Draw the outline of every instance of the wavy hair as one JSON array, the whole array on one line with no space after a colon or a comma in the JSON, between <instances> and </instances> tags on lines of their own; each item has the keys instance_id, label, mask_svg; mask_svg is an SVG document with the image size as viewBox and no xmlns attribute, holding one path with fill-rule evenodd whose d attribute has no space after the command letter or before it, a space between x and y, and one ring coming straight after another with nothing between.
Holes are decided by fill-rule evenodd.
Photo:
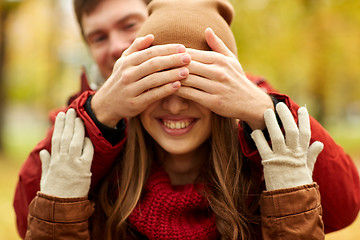
<instances>
[{"instance_id":1,"label":"wavy hair","mask_svg":"<svg viewBox=\"0 0 360 240\"><path fill-rule=\"evenodd\" d=\"M205 179L208 185L207 190L204 194L208 200L210 207L215 214L217 228L223 239L250 239L254 234L254 226L258 227L259 219L257 212L260 188L258 177L253 168L250 161L245 159L242 154L239 146L237 122L233 119L227 118L212 114L211 135L208 143L211 149L206 167L207 171L201 173L201 179ZM95 212L91 226L94 239L98 236L107 239L136 239L136 233L132 232L127 222L128 218L140 199L142 192L150 171L151 163L156 157L153 150L156 143L147 133L141 124L139 117L129 119L128 136L125 150L111 173L104 181L97 196ZM249 195L255 196L250 200Z\"/></svg>"}]
</instances>

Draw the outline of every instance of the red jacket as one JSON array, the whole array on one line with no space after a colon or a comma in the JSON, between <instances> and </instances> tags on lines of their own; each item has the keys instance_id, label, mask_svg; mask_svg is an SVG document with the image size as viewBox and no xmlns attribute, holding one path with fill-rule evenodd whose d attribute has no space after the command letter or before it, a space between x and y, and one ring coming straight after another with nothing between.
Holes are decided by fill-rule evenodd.
<instances>
[{"instance_id":1,"label":"red jacket","mask_svg":"<svg viewBox=\"0 0 360 240\"><path fill-rule=\"evenodd\" d=\"M360 208L360 183L358 171L351 159L334 141L326 131L315 119L311 118L310 121L312 133L311 143L317 140L324 143L324 149L320 154L314 168L313 179L320 187L321 199L323 210L323 219L326 233L338 230L347 226L355 220ZM19 174L19 178L15 193L14 202L14 206L17 218L17 225L19 233L22 238L25 236L27 225L28 207L30 203L40 189L41 167L41 162L39 156L39 151L43 149L51 150L51 140L53 128L51 128L44 139L35 147L22 167ZM126 137L113 147L104 137L85 110L84 105L89 95L93 94L93 91L85 91L66 108L62 109L62 112L71 107L75 109L84 122L87 134L93 142L95 152L91 169L92 175L92 179L91 188L96 187L99 182L107 173L111 167L113 162L123 147ZM250 76L247 76L257 85L279 100L284 102L290 109L297 122L297 111L299 107L296 103L291 100L288 96L276 93L264 79ZM254 145L248 138L243 128L239 125L239 140L242 147L242 150L246 157L256 162L261 167L260 163L261 159ZM53 122L58 111L53 111L50 116L51 121ZM86 90L87 86L83 84L82 90ZM82 83L87 80L83 76Z\"/></svg>"}]
</instances>

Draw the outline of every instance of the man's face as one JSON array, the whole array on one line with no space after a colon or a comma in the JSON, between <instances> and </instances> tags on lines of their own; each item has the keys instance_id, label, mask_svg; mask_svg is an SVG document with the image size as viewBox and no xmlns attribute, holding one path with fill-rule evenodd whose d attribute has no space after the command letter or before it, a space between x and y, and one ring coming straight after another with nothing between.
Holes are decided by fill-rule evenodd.
<instances>
[{"instance_id":1,"label":"man's face","mask_svg":"<svg viewBox=\"0 0 360 240\"><path fill-rule=\"evenodd\" d=\"M106 79L111 75L113 67L116 61L131 44L134 40L140 28L146 19L148 15L147 7L143 0L104 0L89 14L84 14L82 17L82 23L84 35L92 56L97 64L103 77Z\"/></svg>"}]
</instances>

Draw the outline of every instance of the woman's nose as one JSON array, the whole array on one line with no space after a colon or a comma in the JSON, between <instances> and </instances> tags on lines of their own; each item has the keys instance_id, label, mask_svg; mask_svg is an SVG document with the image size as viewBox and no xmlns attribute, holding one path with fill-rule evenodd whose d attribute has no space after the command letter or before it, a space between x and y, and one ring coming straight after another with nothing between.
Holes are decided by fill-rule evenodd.
<instances>
[{"instance_id":1,"label":"woman's nose","mask_svg":"<svg viewBox=\"0 0 360 240\"><path fill-rule=\"evenodd\" d=\"M170 95L162 100L162 108L168 111L172 114L179 114L184 110L186 110L189 106L189 104L188 100L183 98L176 95Z\"/></svg>"}]
</instances>

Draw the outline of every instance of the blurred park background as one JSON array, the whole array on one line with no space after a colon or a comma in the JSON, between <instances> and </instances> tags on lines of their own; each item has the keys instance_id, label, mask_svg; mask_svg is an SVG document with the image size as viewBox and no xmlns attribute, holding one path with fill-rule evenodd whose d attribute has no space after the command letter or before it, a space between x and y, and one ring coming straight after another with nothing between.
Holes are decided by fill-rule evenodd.
<instances>
[{"instance_id":1,"label":"blurred park background","mask_svg":"<svg viewBox=\"0 0 360 240\"><path fill-rule=\"evenodd\" d=\"M351 155L359 168L360 164L360 0L233 0L236 11L236 15L232 26L238 45L238 55L245 71L257 75L263 76L278 90L291 96L298 104L307 106L311 114L324 125L338 143ZM92 64L79 32L72 9L72 0L0 0L0 214L0 240L19 239L16 232L12 201L18 172L22 163L32 149L44 136L49 125L47 115L50 110L65 105L68 97L79 89L79 77L82 66L89 70ZM355 223L343 230L327 235L326 239L356 240L360 239L360 216Z\"/></svg>"}]
</instances>

